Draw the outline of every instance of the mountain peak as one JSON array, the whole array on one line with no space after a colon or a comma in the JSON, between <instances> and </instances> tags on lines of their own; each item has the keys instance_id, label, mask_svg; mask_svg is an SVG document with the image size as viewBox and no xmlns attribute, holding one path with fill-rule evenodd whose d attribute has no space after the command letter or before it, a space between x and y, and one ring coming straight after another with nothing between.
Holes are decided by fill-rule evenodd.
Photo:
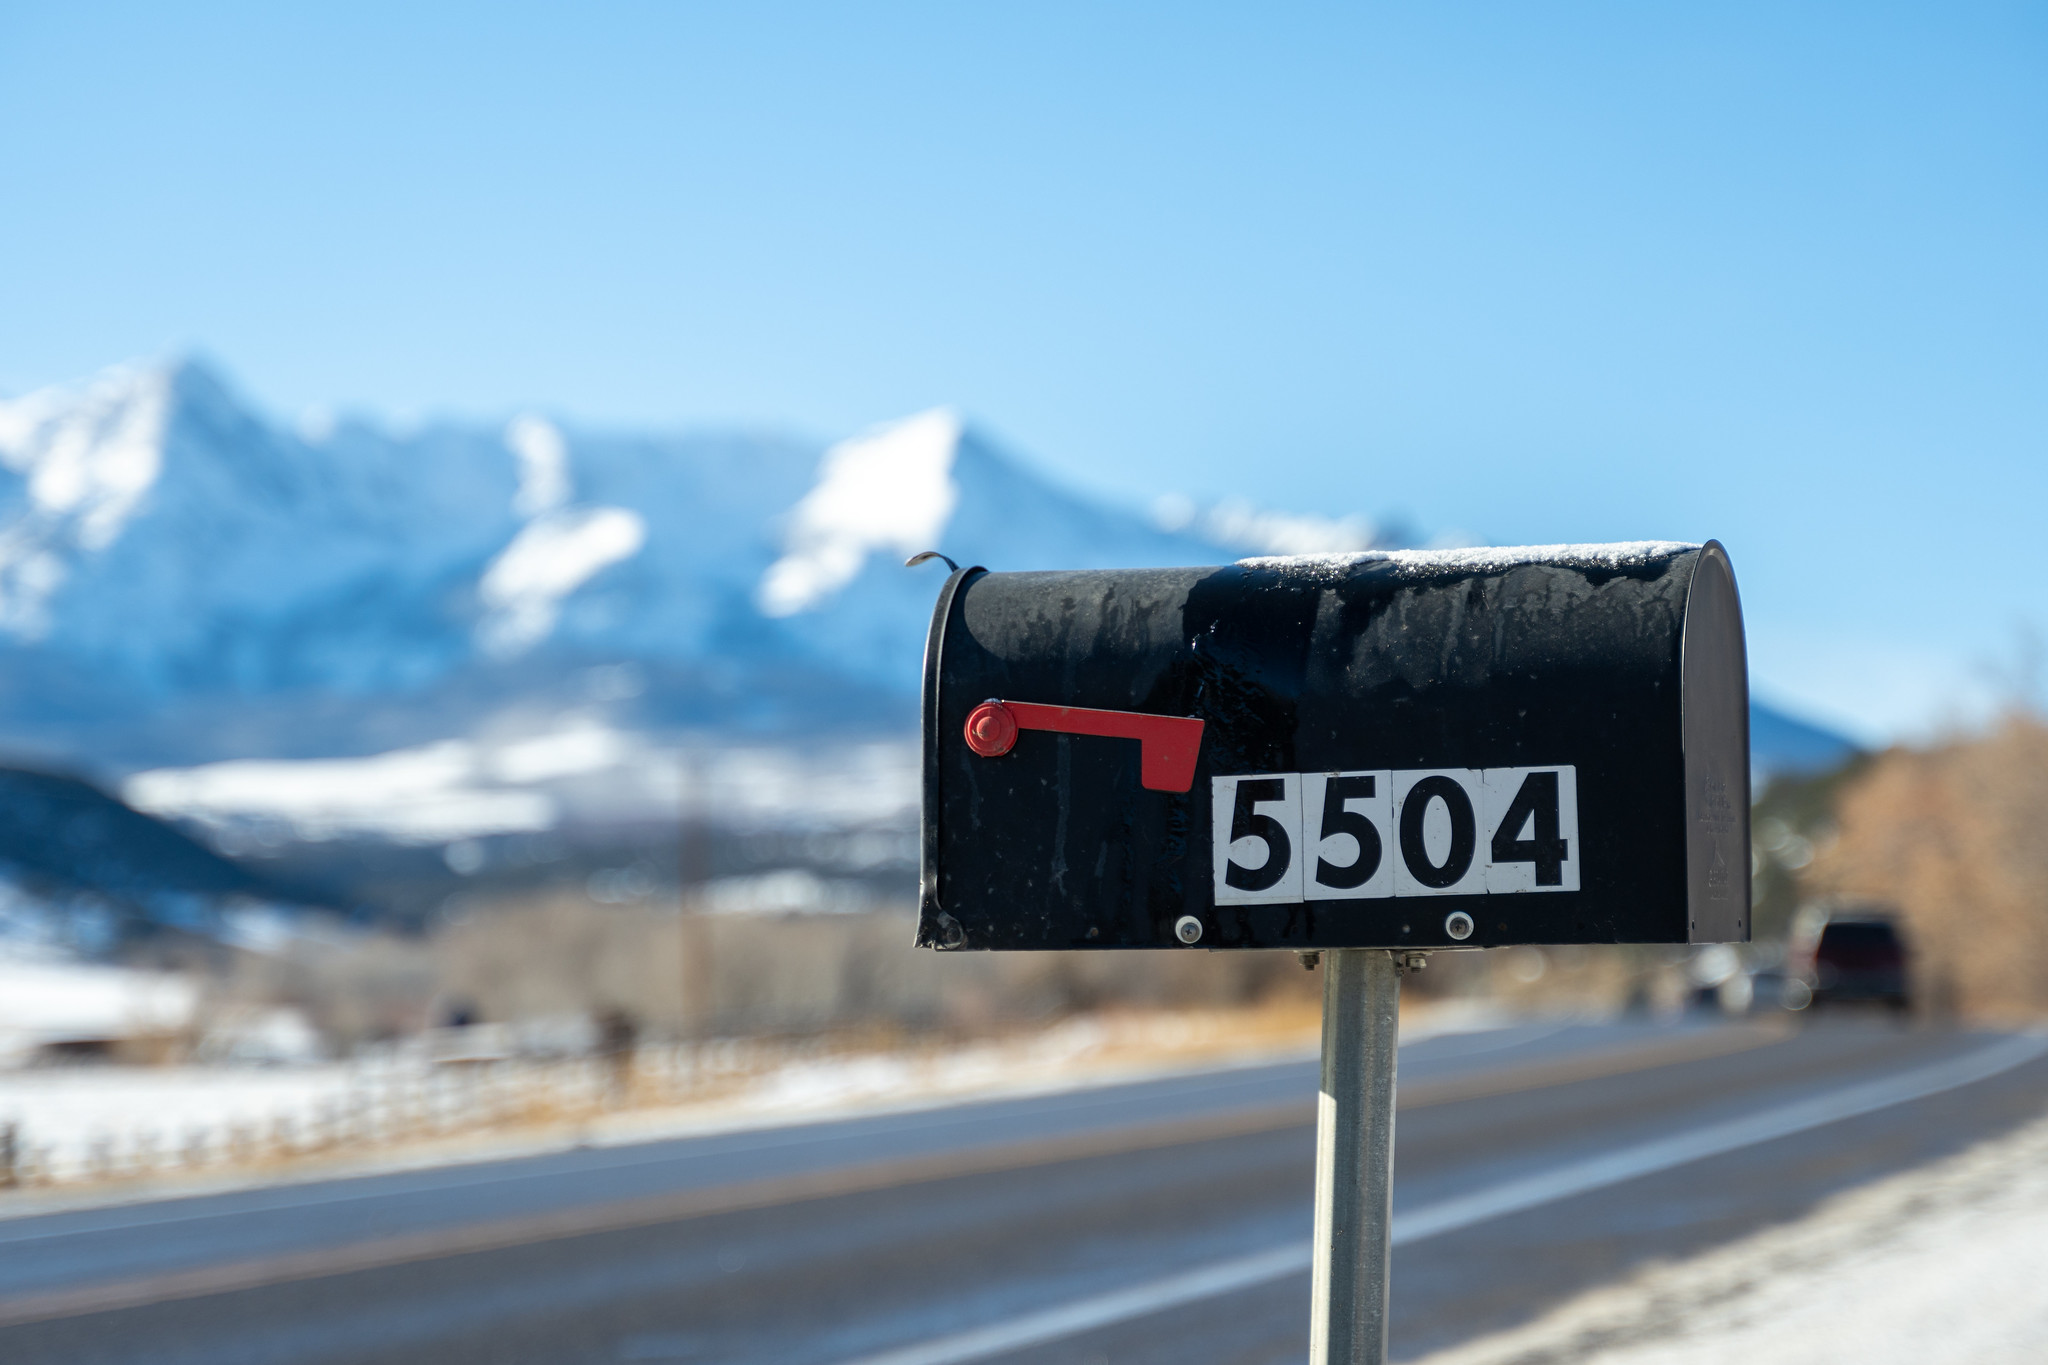
<instances>
[{"instance_id":1,"label":"mountain peak","mask_svg":"<svg viewBox=\"0 0 2048 1365\"><path fill-rule=\"evenodd\" d=\"M959 489L952 475L964 428L959 415L949 408L936 408L880 425L830 447L821 459L817 482L789 514L783 536L784 552L762 577L756 600L770 617L787 617L816 607L853 581L874 551L885 550L901 558L937 545L958 503Z\"/></svg>"},{"instance_id":2,"label":"mountain peak","mask_svg":"<svg viewBox=\"0 0 2048 1365\"><path fill-rule=\"evenodd\" d=\"M827 446L741 433L599 433L525 413L502 425L442 423L407 431L350 421L312 442L251 408L210 359L186 354L0 405L0 739L108 768L237 758L333 757L427 743L584 711L627 728L745 727L760 733L900 725L909 714L934 583L901 560L926 548L1002 570L1215 563L1273 547L1338 549L1374 534L1363 522L1278 518L1236 504L1171 528L1051 482L947 407L915 413ZM623 669L640 681L629 696L587 682Z\"/></svg>"}]
</instances>

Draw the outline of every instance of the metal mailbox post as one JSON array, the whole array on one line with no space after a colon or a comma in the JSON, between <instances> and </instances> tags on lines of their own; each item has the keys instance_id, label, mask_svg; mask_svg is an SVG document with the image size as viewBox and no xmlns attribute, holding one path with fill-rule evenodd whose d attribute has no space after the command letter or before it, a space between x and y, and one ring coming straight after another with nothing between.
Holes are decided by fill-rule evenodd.
<instances>
[{"instance_id":1,"label":"metal mailbox post","mask_svg":"<svg viewBox=\"0 0 2048 1365\"><path fill-rule=\"evenodd\" d=\"M918 944L945 950L1284 949L1325 954L1325 1007L1318 1147L1313 1361L1378 1363L1384 1356L1398 974L1411 953L1513 944L1726 942L1749 938L1747 667L1739 601L1724 548L1658 542L1248 560L1220 568L1014 573L956 569L940 592L924 658L922 878Z\"/></svg>"}]
</instances>

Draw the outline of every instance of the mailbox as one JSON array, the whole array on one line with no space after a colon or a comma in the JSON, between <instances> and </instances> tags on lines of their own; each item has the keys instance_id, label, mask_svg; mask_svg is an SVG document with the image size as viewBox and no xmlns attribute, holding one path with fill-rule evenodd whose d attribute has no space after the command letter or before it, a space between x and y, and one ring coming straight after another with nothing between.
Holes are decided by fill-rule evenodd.
<instances>
[{"instance_id":1,"label":"mailbox","mask_svg":"<svg viewBox=\"0 0 2048 1365\"><path fill-rule=\"evenodd\" d=\"M1654 543L1251 559L1226 567L1026 573L956 570L940 591L924 659L921 944L945 949L1282 948L1420 949L1511 944L1688 943L1746 940L1749 934L1748 753L1745 644L1735 580L1723 547Z\"/></svg>"}]
</instances>

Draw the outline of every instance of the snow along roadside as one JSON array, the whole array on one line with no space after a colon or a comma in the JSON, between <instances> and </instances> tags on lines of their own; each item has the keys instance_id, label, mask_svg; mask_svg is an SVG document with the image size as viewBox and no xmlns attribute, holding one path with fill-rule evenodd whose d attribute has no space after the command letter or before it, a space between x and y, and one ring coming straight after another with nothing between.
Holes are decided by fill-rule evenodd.
<instances>
[{"instance_id":1,"label":"snow along roadside","mask_svg":"<svg viewBox=\"0 0 2048 1365\"><path fill-rule=\"evenodd\" d=\"M1587 1292L1525 1326L1430 1355L1417 1365L1750 1365L1801 1365L1837 1361L1871 1365L1915 1365L1951 1361L1983 1365L2036 1365L2048 1357L2048 1118L1945 1160L1838 1195L1795 1223L1774 1227L1684 1261L1655 1265L1619 1283Z\"/></svg>"}]
</instances>

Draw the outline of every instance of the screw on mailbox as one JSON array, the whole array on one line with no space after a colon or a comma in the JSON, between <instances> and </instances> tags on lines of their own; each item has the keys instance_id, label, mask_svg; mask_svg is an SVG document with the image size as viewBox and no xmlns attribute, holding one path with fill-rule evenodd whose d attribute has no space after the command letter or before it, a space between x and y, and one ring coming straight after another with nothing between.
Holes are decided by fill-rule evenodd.
<instances>
[{"instance_id":1,"label":"screw on mailbox","mask_svg":"<svg viewBox=\"0 0 2048 1365\"><path fill-rule=\"evenodd\" d=\"M1395 1057L1400 976L1424 966L1426 945L1744 942L1749 923L1748 846L1747 672L1740 602L1723 547L1641 543L1250 561L1222 567L1010 574L960 567L940 589L925 653L920 945L953 950L1279 949L1323 970L1324 1020L1311 1339L1312 1365L1385 1360Z\"/></svg>"}]
</instances>

